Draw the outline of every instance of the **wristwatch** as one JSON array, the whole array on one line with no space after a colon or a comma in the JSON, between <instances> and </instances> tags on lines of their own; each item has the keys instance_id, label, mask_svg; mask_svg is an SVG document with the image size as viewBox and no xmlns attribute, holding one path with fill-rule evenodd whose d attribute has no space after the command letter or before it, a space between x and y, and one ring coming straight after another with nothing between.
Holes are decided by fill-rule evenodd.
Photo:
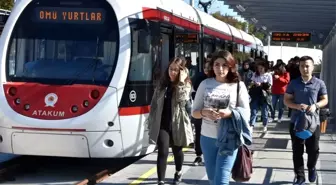
<instances>
[{"instance_id":1,"label":"wristwatch","mask_svg":"<svg viewBox=\"0 0 336 185\"><path fill-rule=\"evenodd\" d=\"M318 104L316 103L315 102L316 109L319 110L320 108Z\"/></svg>"}]
</instances>

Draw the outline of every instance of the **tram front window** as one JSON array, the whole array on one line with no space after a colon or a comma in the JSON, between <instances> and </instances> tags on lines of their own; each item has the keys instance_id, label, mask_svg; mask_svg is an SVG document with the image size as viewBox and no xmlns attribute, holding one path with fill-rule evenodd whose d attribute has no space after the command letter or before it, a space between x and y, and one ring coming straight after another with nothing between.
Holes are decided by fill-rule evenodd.
<instances>
[{"instance_id":1,"label":"tram front window","mask_svg":"<svg viewBox=\"0 0 336 185\"><path fill-rule=\"evenodd\" d=\"M71 84L75 83L80 84L87 84L108 85L113 74L118 53L119 38L118 23L111 7L104 0L92 1L83 1L82 5L74 7L62 6L60 2L54 1L41 1L43 0L30 3L20 16L11 35L7 60L7 76L9 81L23 81L27 82Z\"/></svg>"}]
</instances>

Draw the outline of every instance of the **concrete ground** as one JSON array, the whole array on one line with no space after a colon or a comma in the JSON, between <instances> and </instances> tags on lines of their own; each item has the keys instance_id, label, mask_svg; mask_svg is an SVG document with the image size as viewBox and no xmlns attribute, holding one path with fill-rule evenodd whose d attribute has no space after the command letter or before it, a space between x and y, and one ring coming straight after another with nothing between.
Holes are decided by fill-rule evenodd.
<instances>
[{"instance_id":1,"label":"concrete ground","mask_svg":"<svg viewBox=\"0 0 336 185\"><path fill-rule=\"evenodd\" d=\"M269 123L267 135L262 133L262 127L260 123L257 124L254 133L253 147L254 153L253 163L254 167L254 172L252 177L249 182L243 183L237 183L232 180L230 185L248 184L253 185L258 185L262 184L269 185L281 185L292 184L294 178L290 137L288 133L289 120L285 120L281 123ZM157 184L156 163L156 153L154 153L145 157L141 160L133 164L100 183L105 185L112 184L126 185L127 184ZM327 134L321 134L320 147L320 157L317 164L318 174L318 180L314 183L309 184L330 185L336 185L336 134L329 129ZM192 166L192 163L195 157L194 150L190 149L185 152L185 162L183 172L184 172L182 184L192 184L205 185L209 184L206 175L204 166ZM168 165L166 176L168 185L172 181L175 170L172 158L170 158L169 167ZM305 161L307 158L306 153L304 155ZM329 125L330 129L333 125Z\"/></svg>"}]
</instances>

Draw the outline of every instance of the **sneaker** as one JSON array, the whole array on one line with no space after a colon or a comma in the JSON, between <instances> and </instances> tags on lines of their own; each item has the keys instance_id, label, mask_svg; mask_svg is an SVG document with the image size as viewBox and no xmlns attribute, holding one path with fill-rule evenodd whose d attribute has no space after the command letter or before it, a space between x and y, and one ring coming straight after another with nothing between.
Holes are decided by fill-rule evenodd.
<instances>
[{"instance_id":1,"label":"sneaker","mask_svg":"<svg viewBox=\"0 0 336 185\"><path fill-rule=\"evenodd\" d=\"M315 182L317 177L317 173L315 168L311 169L309 169L308 172L309 181L311 182Z\"/></svg>"},{"instance_id":2,"label":"sneaker","mask_svg":"<svg viewBox=\"0 0 336 185\"><path fill-rule=\"evenodd\" d=\"M202 162L202 158L199 156L197 156L194 161L193 164L195 166L197 166L201 165Z\"/></svg>"},{"instance_id":3,"label":"sneaker","mask_svg":"<svg viewBox=\"0 0 336 185\"><path fill-rule=\"evenodd\" d=\"M275 121L273 118L269 118L268 121L268 123L271 123Z\"/></svg>"},{"instance_id":4,"label":"sneaker","mask_svg":"<svg viewBox=\"0 0 336 185\"><path fill-rule=\"evenodd\" d=\"M281 123L282 121L283 120L279 119L278 118L277 123Z\"/></svg>"},{"instance_id":5,"label":"sneaker","mask_svg":"<svg viewBox=\"0 0 336 185\"><path fill-rule=\"evenodd\" d=\"M176 172L174 176L173 184L177 185L178 184L182 181L182 173L180 173Z\"/></svg>"},{"instance_id":6,"label":"sneaker","mask_svg":"<svg viewBox=\"0 0 336 185\"><path fill-rule=\"evenodd\" d=\"M264 126L263 129L263 133L266 133L267 131L267 126Z\"/></svg>"},{"instance_id":7,"label":"sneaker","mask_svg":"<svg viewBox=\"0 0 336 185\"><path fill-rule=\"evenodd\" d=\"M161 181L157 184L159 185L163 185L166 184L162 181Z\"/></svg>"},{"instance_id":8,"label":"sneaker","mask_svg":"<svg viewBox=\"0 0 336 185\"><path fill-rule=\"evenodd\" d=\"M293 184L294 185L305 185L305 179L301 177L300 177L298 178L297 178Z\"/></svg>"}]
</instances>

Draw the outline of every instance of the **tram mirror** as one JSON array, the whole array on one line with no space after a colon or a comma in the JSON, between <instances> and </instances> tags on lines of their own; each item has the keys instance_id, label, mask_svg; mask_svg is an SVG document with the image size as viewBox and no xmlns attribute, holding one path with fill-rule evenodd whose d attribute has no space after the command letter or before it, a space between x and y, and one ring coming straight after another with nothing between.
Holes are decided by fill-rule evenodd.
<instances>
[{"instance_id":1,"label":"tram mirror","mask_svg":"<svg viewBox=\"0 0 336 185\"><path fill-rule=\"evenodd\" d=\"M149 53L150 51L151 37L149 32L145 30L139 30L138 39L138 53Z\"/></svg>"}]
</instances>

